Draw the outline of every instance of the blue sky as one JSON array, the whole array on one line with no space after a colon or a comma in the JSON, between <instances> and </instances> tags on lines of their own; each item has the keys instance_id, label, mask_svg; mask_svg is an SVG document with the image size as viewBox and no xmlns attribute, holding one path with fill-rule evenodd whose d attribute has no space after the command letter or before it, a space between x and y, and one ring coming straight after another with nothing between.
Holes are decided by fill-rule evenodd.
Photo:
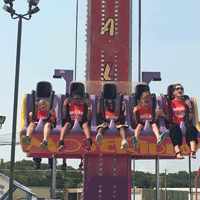
<instances>
[{"instance_id":1,"label":"blue sky","mask_svg":"<svg viewBox=\"0 0 200 200\"><path fill-rule=\"evenodd\" d=\"M142 0L142 34L141 61L142 71L156 71L161 72L162 82L150 82L151 93L153 92L158 96L166 91L167 86L174 83L181 83L184 87L185 93L192 97L196 97L198 103L200 102L199 83L198 85L200 58L200 18L199 14L200 8L200 1L194 0L189 2L185 0ZM58 0L60 1L41 1L38 5L41 11L33 15L30 21L23 20L22 29L22 46L21 51L20 74L17 132L19 130L22 99L24 93L29 93L36 87L36 83L43 80L51 82L57 94L65 94L65 81L53 79L54 69L74 69L75 41L75 21L76 1ZM1 9L0 12L0 80L1 84L0 91L0 114L8 117L0 132L0 141L4 134L12 132L13 99L14 89L16 54L17 32L17 26L18 20L13 20L8 13ZM85 59L86 9L86 0L79 0L78 37L78 51L77 74L77 80L84 80ZM132 34L133 38L132 49L132 81L138 81L138 1L133 0L133 25ZM160 171L163 172L165 168L170 172L177 172L181 170L188 171L188 157L183 161L172 160L160 161ZM148 171L153 173L155 170L155 161L145 160L147 161L136 161L136 170ZM28 9L28 5L26 1L15 0L14 5L14 9L19 13L25 13ZM10 146L0 146L0 157L6 162L10 160ZM22 151L20 146L17 146L15 160L28 159ZM197 152L197 159L192 161L192 171L198 170L200 159L200 154ZM78 168L79 161L69 159L68 164ZM10 139L11 135L5 137ZM44 163L48 160L44 158ZM2 0L2 7L3 7L4 3Z\"/></svg>"}]
</instances>

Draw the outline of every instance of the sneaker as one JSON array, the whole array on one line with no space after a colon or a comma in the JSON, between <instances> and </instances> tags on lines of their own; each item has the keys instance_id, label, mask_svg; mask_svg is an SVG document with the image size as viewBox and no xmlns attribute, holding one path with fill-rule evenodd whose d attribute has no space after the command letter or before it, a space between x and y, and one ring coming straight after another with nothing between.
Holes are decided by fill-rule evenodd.
<instances>
[{"instance_id":1,"label":"sneaker","mask_svg":"<svg viewBox=\"0 0 200 200\"><path fill-rule=\"evenodd\" d=\"M158 146L162 145L162 143L166 140L167 136L167 134L168 133L164 132L159 136L157 138L157 144Z\"/></svg>"},{"instance_id":2,"label":"sneaker","mask_svg":"<svg viewBox=\"0 0 200 200\"><path fill-rule=\"evenodd\" d=\"M88 151L90 151L92 147L92 139L90 138L86 139L88 140L83 140L83 143L85 147Z\"/></svg>"},{"instance_id":3,"label":"sneaker","mask_svg":"<svg viewBox=\"0 0 200 200\"><path fill-rule=\"evenodd\" d=\"M131 139L132 148L135 149L137 149L138 145L138 140L134 135Z\"/></svg>"},{"instance_id":4,"label":"sneaker","mask_svg":"<svg viewBox=\"0 0 200 200\"><path fill-rule=\"evenodd\" d=\"M121 149L123 150L127 150L129 147L128 143L126 139L123 139L121 145Z\"/></svg>"},{"instance_id":5,"label":"sneaker","mask_svg":"<svg viewBox=\"0 0 200 200\"><path fill-rule=\"evenodd\" d=\"M22 142L26 145L30 145L31 144L30 137L28 136L23 135L21 139Z\"/></svg>"},{"instance_id":6,"label":"sneaker","mask_svg":"<svg viewBox=\"0 0 200 200\"><path fill-rule=\"evenodd\" d=\"M48 144L46 140L42 140L44 141L40 144L40 146L42 149L46 149Z\"/></svg>"},{"instance_id":7,"label":"sneaker","mask_svg":"<svg viewBox=\"0 0 200 200\"><path fill-rule=\"evenodd\" d=\"M96 141L98 146L102 145L103 143L102 144L103 137L101 133L98 133L96 137Z\"/></svg>"},{"instance_id":8,"label":"sneaker","mask_svg":"<svg viewBox=\"0 0 200 200\"><path fill-rule=\"evenodd\" d=\"M64 141L62 140L60 141L59 142L57 149L59 151L61 151L64 147Z\"/></svg>"}]
</instances>

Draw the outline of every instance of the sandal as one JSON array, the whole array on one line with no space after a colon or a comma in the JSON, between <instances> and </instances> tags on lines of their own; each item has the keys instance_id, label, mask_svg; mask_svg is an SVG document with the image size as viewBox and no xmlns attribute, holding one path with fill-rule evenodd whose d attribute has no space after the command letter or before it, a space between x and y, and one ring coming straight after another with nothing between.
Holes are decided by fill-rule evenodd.
<instances>
[{"instance_id":1,"label":"sandal","mask_svg":"<svg viewBox=\"0 0 200 200\"><path fill-rule=\"evenodd\" d=\"M181 151L180 151L176 153L175 156L177 159L184 159L184 157ZM178 154L180 154L180 157L177 157Z\"/></svg>"},{"instance_id":2,"label":"sandal","mask_svg":"<svg viewBox=\"0 0 200 200\"><path fill-rule=\"evenodd\" d=\"M195 151L191 151L190 157L196 159L196 152Z\"/></svg>"}]
</instances>

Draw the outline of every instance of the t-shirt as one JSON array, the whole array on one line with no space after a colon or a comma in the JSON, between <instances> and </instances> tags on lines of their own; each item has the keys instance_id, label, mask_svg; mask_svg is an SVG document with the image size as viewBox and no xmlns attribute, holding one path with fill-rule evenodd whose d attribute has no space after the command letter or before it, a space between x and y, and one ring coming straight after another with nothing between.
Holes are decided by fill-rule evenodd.
<instances>
[{"instance_id":1,"label":"t-shirt","mask_svg":"<svg viewBox=\"0 0 200 200\"><path fill-rule=\"evenodd\" d=\"M147 109L146 109L141 106L139 108L139 112L140 120L143 121L147 121L145 120L151 121L152 117L152 107L150 107Z\"/></svg>"},{"instance_id":2,"label":"t-shirt","mask_svg":"<svg viewBox=\"0 0 200 200\"><path fill-rule=\"evenodd\" d=\"M139 106L138 110L139 112L140 120L144 122L147 120L150 121L152 120L152 107L150 107L147 109L146 109L141 106ZM135 120L133 116L133 120L136 126L138 123L137 124ZM144 128L144 125L141 126Z\"/></svg>"},{"instance_id":3,"label":"t-shirt","mask_svg":"<svg viewBox=\"0 0 200 200\"><path fill-rule=\"evenodd\" d=\"M172 113L172 117L173 121L175 124L179 124L181 121L185 121L185 100L179 101L178 101L174 99L171 102ZM164 112L168 114L169 114L168 106L168 102L166 102L165 108Z\"/></svg>"},{"instance_id":4,"label":"t-shirt","mask_svg":"<svg viewBox=\"0 0 200 200\"><path fill-rule=\"evenodd\" d=\"M73 123L75 122L75 119L79 119L79 123L80 122L83 120L84 104L76 105L72 103L69 103L69 112L72 124Z\"/></svg>"},{"instance_id":5,"label":"t-shirt","mask_svg":"<svg viewBox=\"0 0 200 200\"><path fill-rule=\"evenodd\" d=\"M108 110L105 110L105 115L106 119L110 120L114 119L112 120L116 120L118 117L118 111L114 111L112 112ZM122 121L122 120L124 117L124 112L122 112L121 119L115 124L118 125L123 124ZM100 114L100 118L102 121L102 123L105 123L105 120L104 122L101 112Z\"/></svg>"},{"instance_id":6,"label":"t-shirt","mask_svg":"<svg viewBox=\"0 0 200 200\"><path fill-rule=\"evenodd\" d=\"M39 119L43 118L47 118L48 116L49 111L48 110L45 112L40 112L38 109L35 113L35 116ZM54 116L50 116L54 118L54 121L56 119L55 114L54 112L53 115ZM51 122L49 119L47 122L51 123ZM35 120L32 121L35 122Z\"/></svg>"}]
</instances>

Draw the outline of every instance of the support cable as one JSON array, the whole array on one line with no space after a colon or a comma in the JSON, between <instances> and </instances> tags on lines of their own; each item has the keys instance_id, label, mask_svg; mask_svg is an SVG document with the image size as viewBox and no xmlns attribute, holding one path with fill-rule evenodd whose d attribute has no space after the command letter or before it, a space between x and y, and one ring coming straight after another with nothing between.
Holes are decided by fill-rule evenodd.
<instances>
[{"instance_id":1,"label":"support cable","mask_svg":"<svg viewBox=\"0 0 200 200\"><path fill-rule=\"evenodd\" d=\"M77 69L77 40L78 26L78 0L77 0L76 7L76 29L75 44L75 79L76 81L76 77L77 71L76 73Z\"/></svg>"}]
</instances>

